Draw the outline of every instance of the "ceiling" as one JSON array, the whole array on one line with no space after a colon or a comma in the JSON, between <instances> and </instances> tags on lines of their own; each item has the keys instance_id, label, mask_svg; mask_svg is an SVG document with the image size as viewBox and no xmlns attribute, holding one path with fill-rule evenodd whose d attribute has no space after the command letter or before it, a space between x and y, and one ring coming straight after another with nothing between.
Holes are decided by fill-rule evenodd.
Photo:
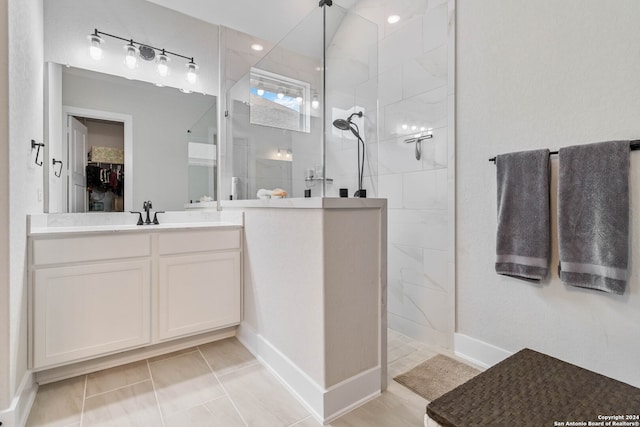
<instances>
[{"instance_id":1,"label":"ceiling","mask_svg":"<svg viewBox=\"0 0 640 427\"><path fill-rule=\"evenodd\" d=\"M217 0L146 0L153 3L214 24L222 25L274 42L279 41L319 4L317 0ZM350 8L357 0L338 0L334 2L345 8Z\"/></svg>"}]
</instances>

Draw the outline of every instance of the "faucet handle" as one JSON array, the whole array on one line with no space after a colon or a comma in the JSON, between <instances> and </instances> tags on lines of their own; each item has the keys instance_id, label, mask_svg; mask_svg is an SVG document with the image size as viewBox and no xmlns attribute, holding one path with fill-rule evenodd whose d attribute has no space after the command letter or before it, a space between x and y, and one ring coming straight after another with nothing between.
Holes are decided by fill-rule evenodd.
<instances>
[{"instance_id":1,"label":"faucet handle","mask_svg":"<svg viewBox=\"0 0 640 427\"><path fill-rule=\"evenodd\" d=\"M152 202L150 201L144 201L143 204L143 209L146 211L151 209L152 207Z\"/></svg>"},{"instance_id":2,"label":"faucet handle","mask_svg":"<svg viewBox=\"0 0 640 427\"><path fill-rule=\"evenodd\" d=\"M153 220L153 224L158 225L159 223L158 219L157 218L157 214L160 213L165 213L165 211L155 211Z\"/></svg>"},{"instance_id":3,"label":"faucet handle","mask_svg":"<svg viewBox=\"0 0 640 427\"><path fill-rule=\"evenodd\" d=\"M138 214L139 216L137 223L137 225L143 225L144 223L142 217L142 213L138 211L130 211L130 213L134 214Z\"/></svg>"}]
</instances>

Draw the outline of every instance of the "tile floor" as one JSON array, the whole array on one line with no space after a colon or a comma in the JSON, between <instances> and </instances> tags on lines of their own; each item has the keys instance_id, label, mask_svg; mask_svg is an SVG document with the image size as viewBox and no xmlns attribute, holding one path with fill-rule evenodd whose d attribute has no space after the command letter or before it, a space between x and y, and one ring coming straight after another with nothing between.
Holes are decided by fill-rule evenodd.
<instances>
[{"instance_id":1,"label":"tile floor","mask_svg":"<svg viewBox=\"0 0 640 427\"><path fill-rule=\"evenodd\" d=\"M267 427L319 427L320 425L277 379L248 352L235 337L190 349L46 385L40 387L26 427L55 426L83 427L94 426L143 427L147 426L226 427L262 426ZM395 382L392 378L436 354L431 348L390 330L388 344L389 385L387 391L379 397L331 423L333 427L362 426L398 427L405 426L422 426L427 401Z\"/></svg>"}]
</instances>

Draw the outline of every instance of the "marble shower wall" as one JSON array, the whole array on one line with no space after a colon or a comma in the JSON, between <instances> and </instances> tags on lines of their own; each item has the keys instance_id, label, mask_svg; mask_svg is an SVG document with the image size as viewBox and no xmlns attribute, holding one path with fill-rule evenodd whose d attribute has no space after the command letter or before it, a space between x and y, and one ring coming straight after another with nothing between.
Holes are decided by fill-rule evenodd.
<instances>
[{"instance_id":1,"label":"marble shower wall","mask_svg":"<svg viewBox=\"0 0 640 427\"><path fill-rule=\"evenodd\" d=\"M454 325L454 202L454 45L454 0L363 0L353 7L353 11L378 24L379 32L379 141L377 149L378 187L377 196L388 198L388 318L390 327L413 338L435 345L452 348ZM433 132L433 139L422 142L422 159L416 160L413 145L403 141L421 131ZM392 14L400 15L401 21L392 25L385 19Z\"/></svg>"}]
</instances>

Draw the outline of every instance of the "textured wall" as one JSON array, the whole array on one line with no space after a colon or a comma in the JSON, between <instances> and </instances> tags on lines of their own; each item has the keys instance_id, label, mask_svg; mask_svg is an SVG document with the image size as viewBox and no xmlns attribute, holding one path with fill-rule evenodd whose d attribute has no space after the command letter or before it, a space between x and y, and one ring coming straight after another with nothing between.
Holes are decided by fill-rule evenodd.
<instances>
[{"instance_id":1,"label":"textured wall","mask_svg":"<svg viewBox=\"0 0 640 427\"><path fill-rule=\"evenodd\" d=\"M26 373L27 365L27 293L26 266L26 214L42 212L43 168L35 165L35 151L31 151L30 140L34 139L41 143L43 139L43 105L42 0L17 1L11 0L8 4L8 96L9 117L8 135L9 139L8 156L2 156L6 164L3 170L8 170L8 215L9 235L1 240L8 242L10 249L8 271L9 286L8 291L2 286L2 300L8 301L8 330L1 331L0 336L8 332L8 336L0 338L5 344L2 351L8 351L0 357L1 364L8 363L7 383L0 383L3 389L0 393L0 409L9 405L7 400L14 396ZM5 209L3 201L0 208ZM8 217L2 215L4 222Z\"/></svg>"},{"instance_id":2,"label":"textured wall","mask_svg":"<svg viewBox=\"0 0 640 427\"><path fill-rule=\"evenodd\" d=\"M640 81L638 75L640 68L640 34L636 29L640 13L640 3L633 0L552 1L496 0L485 1L459 0L457 7L457 109L457 310L458 332L510 351L530 347L636 385L640 386L640 372L637 368L637 355L640 350L640 270L637 263L640 238L638 222L640 179L640 155L632 152L631 175L632 224L631 277L627 294L619 296L565 286L558 278L556 269L558 257L554 214L551 270L549 279L538 285L496 275L494 271L496 212L495 166L486 159L500 153L546 147L554 149L569 145L616 139L636 139L640 137ZM554 167L552 195L556 192L557 159L552 161Z\"/></svg>"}]
</instances>

